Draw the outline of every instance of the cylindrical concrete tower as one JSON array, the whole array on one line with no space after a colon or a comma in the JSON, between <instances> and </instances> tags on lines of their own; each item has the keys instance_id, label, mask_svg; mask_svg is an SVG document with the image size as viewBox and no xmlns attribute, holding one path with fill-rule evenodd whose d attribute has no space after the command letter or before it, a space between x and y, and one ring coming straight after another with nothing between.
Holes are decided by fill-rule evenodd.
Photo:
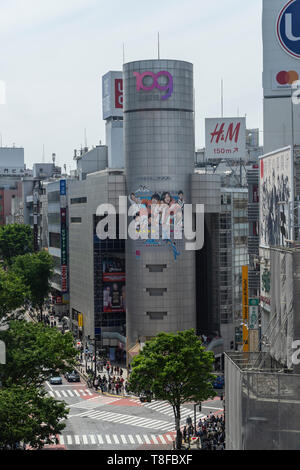
<instances>
[{"instance_id":1,"label":"cylindrical concrete tower","mask_svg":"<svg viewBox=\"0 0 300 470\"><path fill-rule=\"evenodd\" d=\"M146 60L124 64L124 143L126 176L128 200L146 204L154 194L164 201L166 191L173 201L182 200L182 192L185 203L190 203L190 181L194 166L195 141L194 136L194 106L193 65L187 62L172 60ZM174 332L196 327L195 298L195 252L185 250L185 241L149 240L135 240L128 239L126 243L126 299L128 348L132 347L138 340L142 342L161 331Z\"/></svg>"}]
</instances>

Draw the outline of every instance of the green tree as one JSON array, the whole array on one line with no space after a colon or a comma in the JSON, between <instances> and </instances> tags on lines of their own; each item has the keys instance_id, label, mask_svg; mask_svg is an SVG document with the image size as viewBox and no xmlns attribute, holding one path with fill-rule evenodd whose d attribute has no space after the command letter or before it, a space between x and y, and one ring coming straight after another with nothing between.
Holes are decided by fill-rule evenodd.
<instances>
[{"instance_id":1,"label":"green tree","mask_svg":"<svg viewBox=\"0 0 300 470\"><path fill-rule=\"evenodd\" d=\"M4 341L6 348L6 365L0 365L0 380L4 387L10 387L14 384L26 387L36 386L37 387L42 387L44 382L54 373L63 373L74 368L78 352L74 346L73 338L71 332L63 335L56 328L52 328L41 323L33 323L19 320L9 321L9 329L5 331L0 331L0 340Z\"/></svg>"},{"instance_id":2,"label":"green tree","mask_svg":"<svg viewBox=\"0 0 300 470\"><path fill-rule=\"evenodd\" d=\"M60 434L65 427L65 423L61 421L67 418L68 412L65 403L56 401L52 398L46 397L46 392L42 390L38 390L33 386L29 388L25 388L15 385L9 388L0 388L0 449L4 450L9 449L15 450L19 442L32 448L39 449L43 448L45 444L53 444L57 443L56 435Z\"/></svg>"},{"instance_id":3,"label":"green tree","mask_svg":"<svg viewBox=\"0 0 300 470\"><path fill-rule=\"evenodd\" d=\"M29 299L33 306L34 307L40 309L41 320L42 318L43 304L51 289L50 280L53 274L53 269L54 265L52 256L45 251L42 251L37 253L30 253L16 257L12 266L12 270L23 279L24 284L28 286L29 292Z\"/></svg>"},{"instance_id":4,"label":"green tree","mask_svg":"<svg viewBox=\"0 0 300 470\"><path fill-rule=\"evenodd\" d=\"M168 401L173 408L177 435L177 449L181 448L180 429L180 409L182 404L193 401L198 403L216 395L211 382L215 377L212 373L213 369L214 357L213 353L205 350L201 342L196 336L194 329L176 333L161 333L146 343L142 351L132 361L132 370L129 381L129 389L138 394L144 391L149 391L154 394L155 398Z\"/></svg>"},{"instance_id":5,"label":"green tree","mask_svg":"<svg viewBox=\"0 0 300 470\"><path fill-rule=\"evenodd\" d=\"M24 305L25 300L28 295L28 290L23 281L23 278L16 273L11 271L6 271L0 267L0 324L2 320L7 321L7 315L16 309Z\"/></svg>"},{"instance_id":6,"label":"green tree","mask_svg":"<svg viewBox=\"0 0 300 470\"><path fill-rule=\"evenodd\" d=\"M13 260L16 256L25 254L33 252L33 235L31 227L29 225L19 224L8 224L10 225L0 226L0 255L4 261L5 265L12 265Z\"/></svg>"}]
</instances>

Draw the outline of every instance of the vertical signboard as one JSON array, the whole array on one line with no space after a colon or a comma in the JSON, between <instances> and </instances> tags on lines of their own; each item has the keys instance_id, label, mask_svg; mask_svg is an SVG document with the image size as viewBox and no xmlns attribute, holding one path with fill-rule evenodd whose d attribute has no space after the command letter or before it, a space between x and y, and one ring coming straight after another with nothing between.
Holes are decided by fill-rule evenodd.
<instances>
[{"instance_id":1,"label":"vertical signboard","mask_svg":"<svg viewBox=\"0 0 300 470\"><path fill-rule=\"evenodd\" d=\"M205 126L206 158L215 160L219 159L238 160L246 158L246 122L245 118L209 118L205 120Z\"/></svg>"},{"instance_id":2,"label":"vertical signboard","mask_svg":"<svg viewBox=\"0 0 300 470\"><path fill-rule=\"evenodd\" d=\"M243 349L244 353L249 351L248 336L249 314L249 308L248 303L249 305L248 290L248 266L242 266L242 302L243 324Z\"/></svg>"},{"instance_id":3,"label":"vertical signboard","mask_svg":"<svg viewBox=\"0 0 300 470\"><path fill-rule=\"evenodd\" d=\"M299 58L300 60L300 29L299 25L300 5L299 0L263 0L263 44L264 48L263 61L264 70L263 74L264 96L269 98L272 97L288 96L293 82L299 79L300 73Z\"/></svg>"},{"instance_id":4,"label":"vertical signboard","mask_svg":"<svg viewBox=\"0 0 300 470\"><path fill-rule=\"evenodd\" d=\"M259 299L257 298L250 298L249 301L249 329L257 329L259 326L259 321L258 317L259 313Z\"/></svg>"},{"instance_id":5,"label":"vertical signboard","mask_svg":"<svg viewBox=\"0 0 300 470\"><path fill-rule=\"evenodd\" d=\"M114 117L123 117L123 73L110 71L102 77L102 102L103 120L108 119Z\"/></svg>"},{"instance_id":6,"label":"vertical signboard","mask_svg":"<svg viewBox=\"0 0 300 470\"><path fill-rule=\"evenodd\" d=\"M67 272L68 268L67 263L67 219L66 196L66 180L60 180L60 203L61 207L60 211L61 227L61 287L62 293L68 292L68 277Z\"/></svg>"}]
</instances>

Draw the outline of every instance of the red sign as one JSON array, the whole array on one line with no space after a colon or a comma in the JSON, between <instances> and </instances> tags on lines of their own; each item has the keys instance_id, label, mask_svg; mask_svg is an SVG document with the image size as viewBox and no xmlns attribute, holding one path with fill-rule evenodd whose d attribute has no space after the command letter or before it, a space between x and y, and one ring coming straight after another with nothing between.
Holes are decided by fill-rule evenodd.
<instances>
[{"instance_id":1,"label":"red sign","mask_svg":"<svg viewBox=\"0 0 300 470\"><path fill-rule=\"evenodd\" d=\"M103 273L103 281L106 282L125 282L125 273Z\"/></svg>"},{"instance_id":2,"label":"red sign","mask_svg":"<svg viewBox=\"0 0 300 470\"><path fill-rule=\"evenodd\" d=\"M115 79L115 108L123 108L123 80L121 79Z\"/></svg>"},{"instance_id":3,"label":"red sign","mask_svg":"<svg viewBox=\"0 0 300 470\"><path fill-rule=\"evenodd\" d=\"M62 292L67 292L67 266L65 265L64 264L61 268L61 276L62 288Z\"/></svg>"},{"instance_id":4,"label":"red sign","mask_svg":"<svg viewBox=\"0 0 300 470\"><path fill-rule=\"evenodd\" d=\"M56 298L56 304L61 304L62 302L62 297L58 296Z\"/></svg>"}]
</instances>

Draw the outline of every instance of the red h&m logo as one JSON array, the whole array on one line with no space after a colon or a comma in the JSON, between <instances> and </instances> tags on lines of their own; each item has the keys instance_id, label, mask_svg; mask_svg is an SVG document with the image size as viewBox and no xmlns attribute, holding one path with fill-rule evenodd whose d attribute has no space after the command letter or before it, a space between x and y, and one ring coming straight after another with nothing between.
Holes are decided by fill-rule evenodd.
<instances>
[{"instance_id":1,"label":"red h&m logo","mask_svg":"<svg viewBox=\"0 0 300 470\"><path fill-rule=\"evenodd\" d=\"M121 79L115 79L115 108L123 108L123 80Z\"/></svg>"},{"instance_id":2,"label":"red h&m logo","mask_svg":"<svg viewBox=\"0 0 300 470\"><path fill-rule=\"evenodd\" d=\"M234 129L234 123L230 123L226 131L225 127L226 123L222 123L220 127L219 128L219 124L216 125L214 132L211 133L211 144L215 139L215 143L223 142L227 143L228 142L233 142L237 143L239 138L241 123L237 123L236 127Z\"/></svg>"}]
</instances>

